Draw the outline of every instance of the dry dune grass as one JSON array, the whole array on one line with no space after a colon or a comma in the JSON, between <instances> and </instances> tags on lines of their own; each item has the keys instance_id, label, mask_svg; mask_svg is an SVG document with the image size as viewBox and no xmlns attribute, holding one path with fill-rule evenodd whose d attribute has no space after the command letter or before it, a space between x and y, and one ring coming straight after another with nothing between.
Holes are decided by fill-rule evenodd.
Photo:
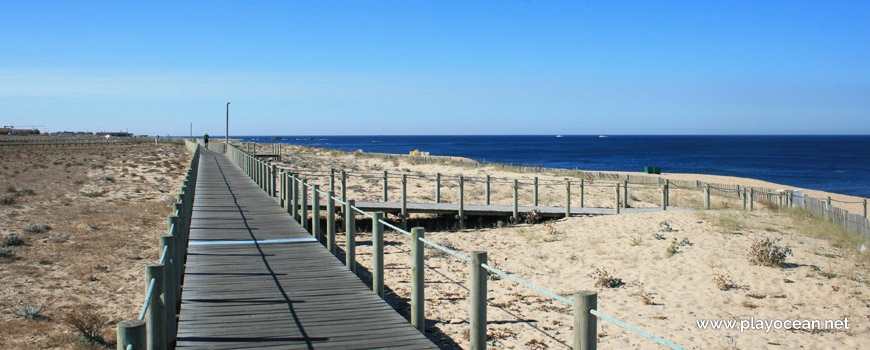
<instances>
[{"instance_id":1,"label":"dry dune grass","mask_svg":"<svg viewBox=\"0 0 870 350\"><path fill-rule=\"evenodd\" d=\"M3 206L0 212L0 235L19 234L27 244L15 248L12 257L0 260L0 336L5 349L41 349L102 348L102 345L77 342L82 337L64 321L73 310L93 310L111 324L134 317L140 307L144 287L142 265L157 259L157 239L165 230L170 203L181 183L189 158L182 146L162 145L137 145L81 148L0 148L0 197L15 198L14 204ZM30 322L15 315L24 305L41 305L44 309ZM111 327L99 327L103 337L110 341L115 338Z\"/></svg>"},{"instance_id":2,"label":"dry dune grass","mask_svg":"<svg viewBox=\"0 0 870 350\"><path fill-rule=\"evenodd\" d=\"M500 227L491 219L462 232L452 229L445 218L413 216L410 224L425 226L427 238L465 254L477 250L488 251L490 264L532 283L565 296L580 290L598 290L600 311L690 349L866 348L870 333L870 252L858 253L858 247L867 241L800 210L777 211L760 204L751 212L742 211L742 201L713 194L711 211L667 212L613 216L577 216L547 224L523 224ZM347 170L351 174L373 174L372 178L349 177L348 199L380 200L382 184L378 172L401 173L477 177L489 175L500 182L492 188L493 204L510 204L512 195L509 183L515 178L530 183L536 175L541 180L564 182L564 178L547 173L524 173L496 166L478 168L447 162L421 162L376 158L330 150L293 146L285 147L284 168L327 174L330 168ZM493 348L539 349L569 347L572 334L570 307L494 275L489 280L489 345ZM427 335L444 349L468 348L468 263L427 248L426 293ZM850 319L851 329L834 331L775 330L771 331L699 330L696 321L706 319ZM385 249L387 300L401 313L408 316L410 245L407 236L387 231ZM599 320L600 349L659 348L655 343ZM767 240L788 251L782 268L756 265L751 262L752 247ZM370 281L370 223L358 216L359 229L366 230L357 237L361 279ZM614 188L594 182L586 187L586 206L613 207ZM629 203L632 207L658 207L661 193L659 188L630 188ZM699 209L703 204L702 190L671 188L671 205ZM409 201L434 201L434 183L414 178L408 185ZM672 177L709 182L787 188L755 180L680 174ZM540 204L563 205L565 189L559 184L540 188ZM466 183L466 203L482 203L484 191L480 183ZM623 281L615 288L595 287L596 270ZM452 180L442 182L442 201L455 202L458 185ZM520 190L521 206L532 202L531 190L527 185ZM399 179L390 178L390 199L398 200ZM306 175L312 183L329 188L325 176ZM577 186L572 188L572 202L577 204ZM344 248L343 235L338 235L339 247Z\"/></svg>"}]
</instances>

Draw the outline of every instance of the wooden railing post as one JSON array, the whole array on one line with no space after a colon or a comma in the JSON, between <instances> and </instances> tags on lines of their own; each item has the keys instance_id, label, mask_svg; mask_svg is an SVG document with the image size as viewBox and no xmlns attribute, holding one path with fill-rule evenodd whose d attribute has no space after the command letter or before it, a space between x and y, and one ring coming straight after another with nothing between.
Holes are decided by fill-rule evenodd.
<instances>
[{"instance_id":1,"label":"wooden railing post","mask_svg":"<svg viewBox=\"0 0 870 350\"><path fill-rule=\"evenodd\" d=\"M412 284L411 307L411 322L414 327L418 329L421 333L425 333L424 295L424 253L423 242L419 240L425 236L423 227L415 227L411 230L412 238L412 267L411 276Z\"/></svg>"},{"instance_id":2,"label":"wooden railing post","mask_svg":"<svg viewBox=\"0 0 870 350\"><path fill-rule=\"evenodd\" d=\"M628 202L629 196L628 191L629 193L628 186L628 180L625 180L624 183L623 187L624 191L623 196L623 208L627 208L629 207L629 203Z\"/></svg>"},{"instance_id":3,"label":"wooden railing post","mask_svg":"<svg viewBox=\"0 0 870 350\"><path fill-rule=\"evenodd\" d=\"M146 312L145 320L147 327L147 348L150 350L163 350L167 349L166 325L166 313L165 306L161 297L164 291L164 264L148 264L146 267L145 282L146 280L146 292L152 279L156 280L151 297L149 307Z\"/></svg>"},{"instance_id":4,"label":"wooden railing post","mask_svg":"<svg viewBox=\"0 0 870 350\"><path fill-rule=\"evenodd\" d=\"M383 202L387 202L388 200L388 175L387 170L383 171L383 189L382 198Z\"/></svg>"},{"instance_id":5,"label":"wooden railing post","mask_svg":"<svg viewBox=\"0 0 870 350\"><path fill-rule=\"evenodd\" d=\"M514 224L519 223L518 197L518 189L519 185L517 179L514 179L512 188L513 194L512 218Z\"/></svg>"},{"instance_id":6,"label":"wooden railing post","mask_svg":"<svg viewBox=\"0 0 870 350\"><path fill-rule=\"evenodd\" d=\"M355 212L353 208L355 201L351 199L347 200L345 205L346 243L346 265L352 272L356 273L355 250Z\"/></svg>"},{"instance_id":7,"label":"wooden railing post","mask_svg":"<svg viewBox=\"0 0 870 350\"><path fill-rule=\"evenodd\" d=\"M597 309L597 292L585 291L583 292L575 292L573 296L574 302L574 335L573 348L576 350L595 350L597 347L597 317L591 314L589 310Z\"/></svg>"},{"instance_id":8,"label":"wooden railing post","mask_svg":"<svg viewBox=\"0 0 870 350\"><path fill-rule=\"evenodd\" d=\"M704 205L706 210L710 210L711 208L711 188L709 183L704 185Z\"/></svg>"},{"instance_id":9,"label":"wooden railing post","mask_svg":"<svg viewBox=\"0 0 870 350\"><path fill-rule=\"evenodd\" d=\"M278 174L279 181L278 182L278 190L279 206L285 209L286 187L286 180L285 173L284 169L279 169Z\"/></svg>"},{"instance_id":10,"label":"wooden railing post","mask_svg":"<svg viewBox=\"0 0 870 350\"><path fill-rule=\"evenodd\" d=\"M750 211L753 211L754 209L754 202L755 192L754 188L750 188L749 197L749 207Z\"/></svg>"},{"instance_id":11,"label":"wooden railing post","mask_svg":"<svg viewBox=\"0 0 870 350\"><path fill-rule=\"evenodd\" d=\"M402 227L407 229L407 222L408 218L407 207L407 174L403 173L401 177L401 213L400 211L402 222Z\"/></svg>"},{"instance_id":12,"label":"wooden railing post","mask_svg":"<svg viewBox=\"0 0 870 350\"><path fill-rule=\"evenodd\" d=\"M869 200L865 199L863 201L863 215L865 219L868 217L868 209L867 211L868 205L868 201Z\"/></svg>"},{"instance_id":13,"label":"wooden railing post","mask_svg":"<svg viewBox=\"0 0 870 350\"><path fill-rule=\"evenodd\" d=\"M469 285L470 291L470 349L482 350L486 349L487 335L487 282L488 278L487 271L481 265L487 263L487 253L483 251L473 251L471 254L470 279Z\"/></svg>"},{"instance_id":14,"label":"wooden railing post","mask_svg":"<svg viewBox=\"0 0 870 350\"><path fill-rule=\"evenodd\" d=\"M536 208L539 204L539 179L536 175L534 178L533 202L535 203L533 204Z\"/></svg>"},{"instance_id":15,"label":"wooden railing post","mask_svg":"<svg viewBox=\"0 0 870 350\"><path fill-rule=\"evenodd\" d=\"M486 175L485 192L485 204L490 206L491 202L491 177L490 175Z\"/></svg>"},{"instance_id":16,"label":"wooden railing post","mask_svg":"<svg viewBox=\"0 0 870 350\"><path fill-rule=\"evenodd\" d=\"M134 350L145 349L147 340L147 328L145 320L125 320L118 323L117 328L117 350L127 350L127 345L132 345Z\"/></svg>"},{"instance_id":17,"label":"wooden railing post","mask_svg":"<svg viewBox=\"0 0 870 350\"><path fill-rule=\"evenodd\" d=\"M465 226L464 203L464 178L461 174L458 179L459 183L459 187L458 208L458 217L460 228L460 230L464 230L466 226Z\"/></svg>"},{"instance_id":18,"label":"wooden railing post","mask_svg":"<svg viewBox=\"0 0 870 350\"><path fill-rule=\"evenodd\" d=\"M319 185L312 185L312 207L311 214L312 212L311 221L311 234L316 238L322 243L325 243L323 235L321 234L320 225L320 219L319 215L320 209L320 200Z\"/></svg>"},{"instance_id":19,"label":"wooden railing post","mask_svg":"<svg viewBox=\"0 0 870 350\"><path fill-rule=\"evenodd\" d=\"M334 255L336 251L335 236L335 227L336 223L335 216L335 207L334 192L328 192L327 197L327 215L326 224L327 236L326 243L327 249Z\"/></svg>"},{"instance_id":20,"label":"wooden railing post","mask_svg":"<svg viewBox=\"0 0 870 350\"><path fill-rule=\"evenodd\" d=\"M661 204L660 206L662 211L666 211L667 210L666 203L666 191L665 186L666 185L662 184L660 189L661 191Z\"/></svg>"},{"instance_id":21,"label":"wooden railing post","mask_svg":"<svg viewBox=\"0 0 870 350\"><path fill-rule=\"evenodd\" d=\"M380 221L384 218L384 213L380 212L375 212L373 215L373 227L372 240L373 250L372 261L373 269L372 273L373 277L372 284L373 292L381 298L384 299L384 225Z\"/></svg>"},{"instance_id":22,"label":"wooden railing post","mask_svg":"<svg viewBox=\"0 0 870 350\"><path fill-rule=\"evenodd\" d=\"M275 197L276 195L276 185L275 187L276 182L275 179L277 166L275 164L271 164L268 177L269 177L269 192L268 192L270 197Z\"/></svg>"},{"instance_id":23,"label":"wooden railing post","mask_svg":"<svg viewBox=\"0 0 870 350\"><path fill-rule=\"evenodd\" d=\"M329 187L329 191L327 192L335 192L335 170L334 168L330 168Z\"/></svg>"},{"instance_id":24,"label":"wooden railing post","mask_svg":"<svg viewBox=\"0 0 870 350\"><path fill-rule=\"evenodd\" d=\"M302 179L300 184L301 192L301 216L300 218L302 227L310 232L310 228L308 224L308 192L307 194L308 188L306 179Z\"/></svg>"},{"instance_id":25,"label":"wooden railing post","mask_svg":"<svg viewBox=\"0 0 870 350\"><path fill-rule=\"evenodd\" d=\"M441 203L441 173L436 173L435 180L435 203Z\"/></svg>"},{"instance_id":26,"label":"wooden railing post","mask_svg":"<svg viewBox=\"0 0 870 350\"><path fill-rule=\"evenodd\" d=\"M175 237L171 235L164 235L160 237L160 249L161 253L166 247L166 256L164 264L165 277L164 280L164 300L166 319L166 333L169 344L176 338L176 307L180 290L178 289L176 276L177 272L172 261L175 247Z\"/></svg>"},{"instance_id":27,"label":"wooden railing post","mask_svg":"<svg viewBox=\"0 0 870 350\"><path fill-rule=\"evenodd\" d=\"M347 199L347 193L346 188L347 190L346 179L346 172L343 170L341 170L341 201L346 203Z\"/></svg>"},{"instance_id":28,"label":"wooden railing post","mask_svg":"<svg viewBox=\"0 0 870 350\"><path fill-rule=\"evenodd\" d=\"M291 206L292 184L293 182L292 177L290 172L285 171L282 176L284 180L284 184L285 188L284 193L284 207L286 211L292 215Z\"/></svg>"},{"instance_id":29,"label":"wooden railing post","mask_svg":"<svg viewBox=\"0 0 870 350\"><path fill-rule=\"evenodd\" d=\"M566 180L566 197L565 218L569 218L571 214L571 184L570 180Z\"/></svg>"},{"instance_id":30,"label":"wooden railing post","mask_svg":"<svg viewBox=\"0 0 870 350\"><path fill-rule=\"evenodd\" d=\"M617 181L617 183L615 183L615 205L614 203L615 214L619 214L620 212L620 185Z\"/></svg>"},{"instance_id":31,"label":"wooden railing post","mask_svg":"<svg viewBox=\"0 0 870 350\"><path fill-rule=\"evenodd\" d=\"M585 179L581 179L580 181L579 198L579 204L580 208L584 208L585 206L584 199L585 193L584 195L585 189Z\"/></svg>"},{"instance_id":32,"label":"wooden railing post","mask_svg":"<svg viewBox=\"0 0 870 350\"><path fill-rule=\"evenodd\" d=\"M299 182L298 173L294 172L290 174L292 175L291 182L291 216L298 222L300 222L299 214L298 209L299 211Z\"/></svg>"}]
</instances>

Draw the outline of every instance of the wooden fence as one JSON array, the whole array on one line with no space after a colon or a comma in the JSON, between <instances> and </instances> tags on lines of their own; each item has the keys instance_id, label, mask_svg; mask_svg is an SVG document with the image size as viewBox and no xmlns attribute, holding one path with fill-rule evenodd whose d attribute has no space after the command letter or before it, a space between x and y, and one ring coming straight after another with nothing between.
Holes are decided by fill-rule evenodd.
<instances>
[{"instance_id":1,"label":"wooden fence","mask_svg":"<svg viewBox=\"0 0 870 350\"><path fill-rule=\"evenodd\" d=\"M161 350L174 348L177 334L177 317L180 313L182 287L193 206L200 155L200 148L195 142L185 141L186 146L193 154L188 171L175 203L173 214L168 217L168 234L160 237L160 257L158 263L145 264L146 291L144 304L138 319L119 321L117 328L117 349L124 350L154 349Z\"/></svg>"}]
</instances>

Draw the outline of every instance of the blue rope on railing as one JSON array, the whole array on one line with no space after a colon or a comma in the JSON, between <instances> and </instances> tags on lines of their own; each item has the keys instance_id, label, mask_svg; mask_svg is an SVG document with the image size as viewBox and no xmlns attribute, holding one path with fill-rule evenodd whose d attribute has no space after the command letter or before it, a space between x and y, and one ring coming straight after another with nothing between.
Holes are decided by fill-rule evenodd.
<instances>
[{"instance_id":1,"label":"blue rope on railing","mask_svg":"<svg viewBox=\"0 0 870 350\"><path fill-rule=\"evenodd\" d=\"M625 323L615 319L607 315L603 314L593 308L590 313L602 319L606 320L623 328L630 331L666 346L670 347L672 349L681 350L685 349L668 341L656 336L650 334Z\"/></svg>"},{"instance_id":2,"label":"blue rope on railing","mask_svg":"<svg viewBox=\"0 0 870 350\"><path fill-rule=\"evenodd\" d=\"M589 312L595 316L612 323L627 330L647 338L672 349L681 350L685 349L659 337L650 334L635 327L613 318L594 309ZM487 264L480 264L481 267L491 272L508 279L518 284L522 285L574 307L573 301L569 299L527 282L493 267ZM465 261L471 261L471 258L438 244L424 238L418 238L421 242ZM384 220L378 220L384 225L411 237L411 233ZM352 205L352 209L361 214L370 217L374 220L374 215L367 212ZM299 178L291 177L295 181L301 182ZM332 198L336 201L344 203L334 196ZM321 191L320 192L326 196L329 194ZM313 189L312 185L306 184L306 185Z\"/></svg>"},{"instance_id":3,"label":"blue rope on railing","mask_svg":"<svg viewBox=\"0 0 870 350\"><path fill-rule=\"evenodd\" d=\"M151 299L152 301L152 296L156 282L156 279L152 278L150 282L149 287L146 293L146 299L141 312L138 319L140 320L144 320L146 312L150 305Z\"/></svg>"}]
</instances>

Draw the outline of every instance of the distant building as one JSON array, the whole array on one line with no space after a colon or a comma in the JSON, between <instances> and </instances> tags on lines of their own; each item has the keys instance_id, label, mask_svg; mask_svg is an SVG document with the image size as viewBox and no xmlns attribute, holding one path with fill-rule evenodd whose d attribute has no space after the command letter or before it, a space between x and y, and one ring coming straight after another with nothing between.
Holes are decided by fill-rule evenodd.
<instances>
[{"instance_id":1,"label":"distant building","mask_svg":"<svg viewBox=\"0 0 870 350\"><path fill-rule=\"evenodd\" d=\"M15 129L7 127L3 127L5 128L0 128L0 135L39 135L40 133L41 132L37 129Z\"/></svg>"},{"instance_id":2,"label":"distant building","mask_svg":"<svg viewBox=\"0 0 870 350\"><path fill-rule=\"evenodd\" d=\"M71 131L61 131L59 132L50 133L50 136L92 136L95 134L91 132Z\"/></svg>"},{"instance_id":3,"label":"distant building","mask_svg":"<svg viewBox=\"0 0 870 350\"><path fill-rule=\"evenodd\" d=\"M106 132L102 131L104 132L99 132L94 135L99 136L105 137L107 136L114 137L133 137L133 134L128 132Z\"/></svg>"}]
</instances>

